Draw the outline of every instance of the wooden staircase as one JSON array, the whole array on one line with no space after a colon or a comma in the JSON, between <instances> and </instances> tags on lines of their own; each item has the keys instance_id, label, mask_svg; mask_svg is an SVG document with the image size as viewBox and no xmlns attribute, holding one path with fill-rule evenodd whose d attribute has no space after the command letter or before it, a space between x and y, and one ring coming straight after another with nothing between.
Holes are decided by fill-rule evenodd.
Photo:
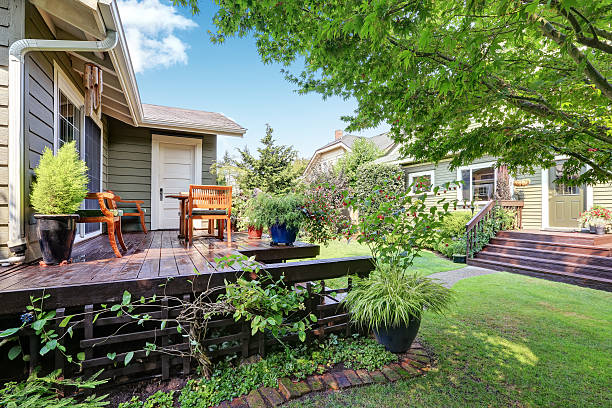
<instances>
[{"instance_id":1,"label":"wooden staircase","mask_svg":"<svg viewBox=\"0 0 612 408\"><path fill-rule=\"evenodd\" d=\"M472 258L468 260L468 264L493 269L519 273L608 291L612 291L612 235L599 236L585 233L541 231L501 231L479 252Z\"/></svg>"}]
</instances>

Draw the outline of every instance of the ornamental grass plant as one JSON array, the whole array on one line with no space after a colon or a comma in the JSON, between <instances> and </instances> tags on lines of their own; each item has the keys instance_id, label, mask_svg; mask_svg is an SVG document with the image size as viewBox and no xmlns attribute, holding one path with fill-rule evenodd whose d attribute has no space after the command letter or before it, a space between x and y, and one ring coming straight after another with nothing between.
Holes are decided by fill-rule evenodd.
<instances>
[{"instance_id":1,"label":"ornamental grass plant","mask_svg":"<svg viewBox=\"0 0 612 408\"><path fill-rule=\"evenodd\" d=\"M453 294L451 290L443 286L434 279L424 276L414 271L387 263L377 262L375 270L365 279L356 278L355 284L352 290L348 292L344 302L350 311L352 321L366 329L391 328L408 326L411 320L420 319L424 309L436 313L442 313L448 309L453 301Z\"/></svg>"}]
</instances>

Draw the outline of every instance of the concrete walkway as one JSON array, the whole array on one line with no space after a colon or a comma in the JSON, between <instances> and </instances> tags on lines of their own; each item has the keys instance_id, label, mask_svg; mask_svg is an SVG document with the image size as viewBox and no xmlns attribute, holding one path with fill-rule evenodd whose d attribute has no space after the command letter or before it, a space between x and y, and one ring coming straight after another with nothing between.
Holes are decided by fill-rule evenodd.
<instances>
[{"instance_id":1,"label":"concrete walkway","mask_svg":"<svg viewBox=\"0 0 612 408\"><path fill-rule=\"evenodd\" d=\"M445 287L450 288L457 282L463 279L469 278L475 276L485 275L499 272L491 269L490 269L473 266L467 266L460 269L436 273L428 276L428 277L439 279Z\"/></svg>"}]
</instances>

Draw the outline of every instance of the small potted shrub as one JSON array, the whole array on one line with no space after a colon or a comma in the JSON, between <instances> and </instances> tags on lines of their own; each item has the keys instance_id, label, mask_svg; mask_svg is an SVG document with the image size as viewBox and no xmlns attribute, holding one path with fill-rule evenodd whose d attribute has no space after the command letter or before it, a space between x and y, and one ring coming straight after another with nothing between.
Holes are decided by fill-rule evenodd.
<instances>
[{"instance_id":1,"label":"small potted shrub","mask_svg":"<svg viewBox=\"0 0 612 408\"><path fill-rule=\"evenodd\" d=\"M612 211L597 205L590 209L580 214L579 221L581 225L590 227L590 232L599 235L604 235L608 226L612 225Z\"/></svg>"},{"instance_id":2,"label":"small potted shrub","mask_svg":"<svg viewBox=\"0 0 612 408\"><path fill-rule=\"evenodd\" d=\"M53 155L52 151L46 148L35 171L36 178L32 186L30 201L36 213L37 225L40 246L44 264L53 265L65 262L70 258L73 244L76 234L76 227L78 216L75 212L78 210L87 193L87 187L88 179L86 175L87 168L84 162L80 159L74 142L64 144L58 151L57 155Z\"/></svg>"},{"instance_id":3,"label":"small potted shrub","mask_svg":"<svg viewBox=\"0 0 612 408\"><path fill-rule=\"evenodd\" d=\"M350 312L351 320L360 326L373 331L378 342L384 346L389 351L395 353L402 353L409 350L419 330L422 314L425 309L431 312L440 313L449 307L453 299L452 292L434 280L407 269L387 263L377 262L375 269L368 278L356 280L354 288L348 292L344 302Z\"/></svg>"},{"instance_id":4,"label":"small potted shrub","mask_svg":"<svg viewBox=\"0 0 612 408\"><path fill-rule=\"evenodd\" d=\"M258 206L259 222L270 228L271 242L274 245L282 244L287 245L292 245L295 241L300 228L304 221L304 214L302 210L303 204L303 198L296 194L290 194L278 196L260 194L261 198L258 202Z\"/></svg>"},{"instance_id":5,"label":"small potted shrub","mask_svg":"<svg viewBox=\"0 0 612 408\"><path fill-rule=\"evenodd\" d=\"M263 230L265 226L262 220L263 216L262 207L263 209L263 202L266 198L263 194L259 194L247 200L241 214L241 224L242 228L246 228L248 232L248 239L261 239Z\"/></svg>"}]
</instances>

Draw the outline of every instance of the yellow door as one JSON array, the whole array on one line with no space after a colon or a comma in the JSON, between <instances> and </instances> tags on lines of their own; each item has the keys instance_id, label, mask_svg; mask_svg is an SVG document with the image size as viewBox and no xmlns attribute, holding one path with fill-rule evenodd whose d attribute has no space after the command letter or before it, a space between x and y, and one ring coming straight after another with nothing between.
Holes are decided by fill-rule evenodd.
<instances>
[{"instance_id":1,"label":"yellow door","mask_svg":"<svg viewBox=\"0 0 612 408\"><path fill-rule=\"evenodd\" d=\"M582 211L584 211L584 203L585 199L584 194L585 189L581 186L570 186L554 182L561 176L563 162L559 161L555 167L549 169L549 223L550 227L560 227L579 228L579 224L578 219Z\"/></svg>"}]
</instances>

